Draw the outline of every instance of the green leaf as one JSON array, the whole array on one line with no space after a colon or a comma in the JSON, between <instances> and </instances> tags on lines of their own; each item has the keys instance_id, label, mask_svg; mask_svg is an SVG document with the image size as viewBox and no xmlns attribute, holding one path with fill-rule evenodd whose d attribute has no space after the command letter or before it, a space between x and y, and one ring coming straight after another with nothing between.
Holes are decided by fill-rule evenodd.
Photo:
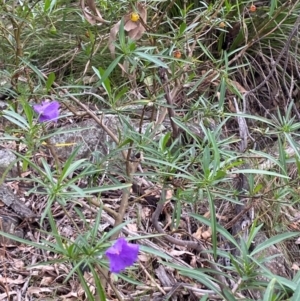
<instances>
[{"instance_id":1,"label":"green leaf","mask_svg":"<svg viewBox=\"0 0 300 301\"><path fill-rule=\"evenodd\" d=\"M208 138L207 136L209 142L212 146L213 154L213 174L215 177L215 174L220 167L220 155L218 147L216 141L215 137L210 130L208 132L207 130L208 136Z\"/></svg>"},{"instance_id":2,"label":"green leaf","mask_svg":"<svg viewBox=\"0 0 300 301\"><path fill-rule=\"evenodd\" d=\"M189 134L189 136L190 136L197 142L199 139L199 137L194 134L185 124L176 118L172 118L173 122L182 129L185 131L183 132Z\"/></svg>"},{"instance_id":3,"label":"green leaf","mask_svg":"<svg viewBox=\"0 0 300 301\"><path fill-rule=\"evenodd\" d=\"M47 80L45 84L47 92L49 92L51 88L53 83L54 83L55 79L55 73L53 72L51 72L48 76Z\"/></svg>"},{"instance_id":4,"label":"green leaf","mask_svg":"<svg viewBox=\"0 0 300 301\"><path fill-rule=\"evenodd\" d=\"M114 98L115 102L119 101L123 96L124 98L124 95L128 92L129 88L128 87L124 87L120 89L118 89L118 93L116 94Z\"/></svg>"},{"instance_id":5,"label":"green leaf","mask_svg":"<svg viewBox=\"0 0 300 301\"><path fill-rule=\"evenodd\" d=\"M99 300L104 301L106 300L105 291L102 286L101 283L101 281L99 277L102 274L97 273L93 267L91 270L91 271L93 275L93 279L94 279L97 291L97 298L99 298ZM95 299L90 299L93 300Z\"/></svg>"},{"instance_id":6,"label":"green leaf","mask_svg":"<svg viewBox=\"0 0 300 301\"><path fill-rule=\"evenodd\" d=\"M208 146L206 145L204 149L203 154L202 162L201 162L203 167L203 171L205 176L205 179L207 179L209 178L210 170L209 168L211 159L210 158L210 150Z\"/></svg>"},{"instance_id":7,"label":"green leaf","mask_svg":"<svg viewBox=\"0 0 300 301\"><path fill-rule=\"evenodd\" d=\"M252 251L250 255L251 257L256 254L262 251L275 244L280 243L280 242L291 238L300 235L300 232L289 232L285 233L279 234L273 237L260 244Z\"/></svg>"},{"instance_id":8,"label":"green leaf","mask_svg":"<svg viewBox=\"0 0 300 301\"><path fill-rule=\"evenodd\" d=\"M225 109L224 108L225 95L227 89L226 88L226 80L223 75L221 78L220 89L220 93L218 109L221 110Z\"/></svg>"},{"instance_id":9,"label":"green leaf","mask_svg":"<svg viewBox=\"0 0 300 301\"><path fill-rule=\"evenodd\" d=\"M135 55L147 61L151 62L160 67L167 68L169 67L159 59L156 56L152 55L142 52L136 51L138 52L134 52Z\"/></svg>"},{"instance_id":10,"label":"green leaf","mask_svg":"<svg viewBox=\"0 0 300 301\"><path fill-rule=\"evenodd\" d=\"M126 40L124 28L124 18L122 18L121 21L119 29L119 40L121 48L124 51L126 51Z\"/></svg>"},{"instance_id":11,"label":"green leaf","mask_svg":"<svg viewBox=\"0 0 300 301\"><path fill-rule=\"evenodd\" d=\"M256 185L253 190L253 194L257 194L263 187L264 186L260 183Z\"/></svg>"},{"instance_id":12,"label":"green leaf","mask_svg":"<svg viewBox=\"0 0 300 301\"><path fill-rule=\"evenodd\" d=\"M50 6L51 2L51 0L45 0L44 5L44 12L47 12Z\"/></svg>"},{"instance_id":13,"label":"green leaf","mask_svg":"<svg viewBox=\"0 0 300 301\"><path fill-rule=\"evenodd\" d=\"M99 70L93 66L94 67L92 67L94 71L100 80L100 82L96 84L98 86L102 85L104 81L108 78L111 73L115 68L118 64L121 59L122 59L123 55L122 55L118 57L108 66L108 67L103 74L100 74Z\"/></svg>"},{"instance_id":14,"label":"green leaf","mask_svg":"<svg viewBox=\"0 0 300 301\"><path fill-rule=\"evenodd\" d=\"M253 242L255 238L255 237L262 227L264 225L262 224L258 226L256 226L256 221L255 219L250 228L248 239L246 243L247 243L247 249L249 250L251 245Z\"/></svg>"},{"instance_id":15,"label":"green leaf","mask_svg":"<svg viewBox=\"0 0 300 301\"><path fill-rule=\"evenodd\" d=\"M300 159L296 157L295 159L296 163L298 176L300 176Z\"/></svg>"},{"instance_id":16,"label":"green leaf","mask_svg":"<svg viewBox=\"0 0 300 301\"><path fill-rule=\"evenodd\" d=\"M208 198L210 215L210 224L212 231L212 238L213 250L213 254L215 261L217 258L217 223L216 218L215 205L214 201L210 192L210 190L207 190L207 194Z\"/></svg>"},{"instance_id":17,"label":"green leaf","mask_svg":"<svg viewBox=\"0 0 300 301\"><path fill-rule=\"evenodd\" d=\"M167 133L160 138L159 143L159 147L163 153L164 152L167 150L168 141L169 142L171 137L171 133L169 132Z\"/></svg>"},{"instance_id":18,"label":"green leaf","mask_svg":"<svg viewBox=\"0 0 300 301\"><path fill-rule=\"evenodd\" d=\"M44 251L54 252L55 250L47 245L43 243L39 244L32 241L27 240L16 236L2 231L0 231L0 236L1 236L14 240L23 244L24 244L35 247L37 249L46 250Z\"/></svg>"},{"instance_id":19,"label":"green leaf","mask_svg":"<svg viewBox=\"0 0 300 301\"><path fill-rule=\"evenodd\" d=\"M86 279L85 278L80 271L80 269L76 269L79 270L78 274L80 281L81 284L83 288L86 295L87 300L95 300L95 297L94 299L93 294L90 289L90 283L87 283ZM102 300L102 299L99 300L104 301L107 299Z\"/></svg>"},{"instance_id":20,"label":"green leaf","mask_svg":"<svg viewBox=\"0 0 300 301\"><path fill-rule=\"evenodd\" d=\"M153 162L157 164L162 166L166 166L170 167L175 170L183 172L183 173L179 175L181 179L182 178L186 178L188 179L190 178L194 178L192 174L188 173L184 168L180 167L176 164L171 163L164 160L162 160L148 156L144 156L144 160L147 161Z\"/></svg>"},{"instance_id":21,"label":"green leaf","mask_svg":"<svg viewBox=\"0 0 300 301\"><path fill-rule=\"evenodd\" d=\"M57 184L56 183L56 180L54 178L54 174L49 165L45 160L44 158L41 158L41 162L43 166L44 174L49 182L53 185Z\"/></svg>"},{"instance_id":22,"label":"green leaf","mask_svg":"<svg viewBox=\"0 0 300 301\"><path fill-rule=\"evenodd\" d=\"M215 59L209 50L200 42L200 39L197 39L197 42L201 49L204 54L214 63L217 61Z\"/></svg>"},{"instance_id":23,"label":"green leaf","mask_svg":"<svg viewBox=\"0 0 300 301\"><path fill-rule=\"evenodd\" d=\"M3 116L8 120L14 124L18 126L22 129L26 131L28 131L30 128L28 123L26 119L19 114L11 110L3 110Z\"/></svg>"},{"instance_id":24,"label":"green leaf","mask_svg":"<svg viewBox=\"0 0 300 301\"><path fill-rule=\"evenodd\" d=\"M276 282L277 282L276 279L272 279L270 283L268 285L263 298L263 301L273 301L274 290Z\"/></svg>"},{"instance_id":25,"label":"green leaf","mask_svg":"<svg viewBox=\"0 0 300 301\"><path fill-rule=\"evenodd\" d=\"M61 182L67 178L69 176L71 176L74 171L80 168L84 167L84 163L88 160L86 159L81 159L74 161L76 162L70 162L75 158L73 157L69 162L69 159L68 159L65 165L59 178L60 183Z\"/></svg>"},{"instance_id":26,"label":"green leaf","mask_svg":"<svg viewBox=\"0 0 300 301\"><path fill-rule=\"evenodd\" d=\"M288 287L289 288L294 291L295 291L296 287L297 287L295 283L288 279L280 276L278 276L270 272L268 268L267 268L257 260L256 259L252 257L251 260L257 264L260 268L263 271L260 271L260 275L264 277L267 277L271 279L276 279L276 280L279 284L279 285Z\"/></svg>"},{"instance_id":27,"label":"green leaf","mask_svg":"<svg viewBox=\"0 0 300 301\"><path fill-rule=\"evenodd\" d=\"M122 273L120 273L119 275L118 273L118 278L122 279L128 283L130 283L134 285L138 285L139 286L144 285L144 282L140 282L131 278L132 277L129 277ZM128 269L132 271L127 274L132 274L133 276L136 275L135 270L132 268L130 268Z\"/></svg>"},{"instance_id":28,"label":"green leaf","mask_svg":"<svg viewBox=\"0 0 300 301\"><path fill-rule=\"evenodd\" d=\"M131 220L126 220L128 221L124 222L116 227L112 228L109 232L102 236L98 243L101 244L107 241L108 241L108 239L116 233L118 232L128 224L132 222Z\"/></svg>"},{"instance_id":29,"label":"green leaf","mask_svg":"<svg viewBox=\"0 0 300 301\"><path fill-rule=\"evenodd\" d=\"M183 22L183 23L180 24L179 31L179 35L182 35L185 31L187 27L187 24Z\"/></svg>"},{"instance_id":30,"label":"green leaf","mask_svg":"<svg viewBox=\"0 0 300 301\"><path fill-rule=\"evenodd\" d=\"M55 238L55 245L61 249L62 250L66 249L65 248L63 244L62 238L63 237L59 235L57 225L57 221L54 220L51 210L49 210L48 213L48 217L51 228L51 233Z\"/></svg>"},{"instance_id":31,"label":"green leaf","mask_svg":"<svg viewBox=\"0 0 300 301\"><path fill-rule=\"evenodd\" d=\"M272 16L274 12L277 7L277 0L271 0L270 2L269 17L273 17Z\"/></svg>"},{"instance_id":32,"label":"green leaf","mask_svg":"<svg viewBox=\"0 0 300 301\"><path fill-rule=\"evenodd\" d=\"M51 0L50 7L49 8L49 12L52 12L53 10L53 9L57 3L57 0Z\"/></svg>"},{"instance_id":33,"label":"green leaf","mask_svg":"<svg viewBox=\"0 0 300 301\"><path fill-rule=\"evenodd\" d=\"M293 295L291 299L289 300L292 301L299 301L300 299L300 287L299 282L296 287L296 290L295 290Z\"/></svg>"},{"instance_id":34,"label":"green leaf","mask_svg":"<svg viewBox=\"0 0 300 301\"><path fill-rule=\"evenodd\" d=\"M192 278L196 280L217 294L217 295L222 296L219 288L215 283L213 278L199 269L191 269L190 267L186 267L180 266L166 262L165 261L164 265L169 266L176 269L176 270L180 271L180 274Z\"/></svg>"},{"instance_id":35,"label":"green leaf","mask_svg":"<svg viewBox=\"0 0 300 301\"><path fill-rule=\"evenodd\" d=\"M140 250L149 254L154 255L155 259L156 257L160 257L161 258L169 261L172 260L172 257L165 253L160 251L161 250L157 250L146 246L140 245ZM140 238L143 239L144 239L144 237Z\"/></svg>"},{"instance_id":36,"label":"green leaf","mask_svg":"<svg viewBox=\"0 0 300 301\"><path fill-rule=\"evenodd\" d=\"M231 291L225 288L222 292L223 292L224 296L226 299L226 301L237 301L237 300L234 296Z\"/></svg>"},{"instance_id":37,"label":"green leaf","mask_svg":"<svg viewBox=\"0 0 300 301\"><path fill-rule=\"evenodd\" d=\"M285 172L285 170L284 166L281 162L281 161L275 158L270 154L263 152L254 150L250 150L250 152L260 157L265 158L270 161L272 162L279 167L280 167L281 170ZM280 149L280 146L279 147Z\"/></svg>"},{"instance_id":38,"label":"green leaf","mask_svg":"<svg viewBox=\"0 0 300 301\"><path fill-rule=\"evenodd\" d=\"M252 115L241 113L237 114L231 113L224 113L224 116L238 117L242 117L252 119L256 121L259 121L267 124L273 127L275 127L275 126L271 121L267 119L256 115Z\"/></svg>"},{"instance_id":39,"label":"green leaf","mask_svg":"<svg viewBox=\"0 0 300 301\"><path fill-rule=\"evenodd\" d=\"M23 57L21 56L18 58L33 71L40 80L44 83L45 81L44 75L36 66L32 64Z\"/></svg>"},{"instance_id":40,"label":"green leaf","mask_svg":"<svg viewBox=\"0 0 300 301\"><path fill-rule=\"evenodd\" d=\"M109 77L104 78L105 70L100 67L98 68L100 69L98 69L101 76L101 82L103 87L109 96L111 95L111 87Z\"/></svg>"},{"instance_id":41,"label":"green leaf","mask_svg":"<svg viewBox=\"0 0 300 301\"><path fill-rule=\"evenodd\" d=\"M240 169L242 170L237 170L230 172L227 173L230 174L242 173L248 174L246 173L253 174L270 175L276 177L288 179L290 179L290 177L274 172L265 170L251 169Z\"/></svg>"},{"instance_id":42,"label":"green leaf","mask_svg":"<svg viewBox=\"0 0 300 301\"><path fill-rule=\"evenodd\" d=\"M216 229L227 241L231 242L234 246L240 250L240 248L239 244L229 232L224 228L218 224L216 224ZM191 216L199 221L204 224L210 226L211 224L210 220L207 219L202 216L195 214L190 214L190 216Z\"/></svg>"},{"instance_id":43,"label":"green leaf","mask_svg":"<svg viewBox=\"0 0 300 301\"><path fill-rule=\"evenodd\" d=\"M300 160L299 144L294 141L294 140L291 136L291 135L287 133L283 133L285 134L285 138L286 138L290 145L293 149L295 152L295 153Z\"/></svg>"}]
</instances>

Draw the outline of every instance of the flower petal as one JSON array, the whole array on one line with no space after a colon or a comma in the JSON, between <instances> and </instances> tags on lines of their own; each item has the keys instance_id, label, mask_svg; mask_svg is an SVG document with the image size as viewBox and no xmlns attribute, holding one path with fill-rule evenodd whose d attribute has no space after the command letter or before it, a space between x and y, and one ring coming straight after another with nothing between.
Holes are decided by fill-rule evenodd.
<instances>
[{"instance_id":1,"label":"flower petal","mask_svg":"<svg viewBox=\"0 0 300 301\"><path fill-rule=\"evenodd\" d=\"M39 114L39 120L40 122L44 122L52 120L52 121L56 121L59 115L59 110L60 104L56 101L49 102L45 101L43 101L42 104L33 106L34 111Z\"/></svg>"},{"instance_id":2,"label":"flower petal","mask_svg":"<svg viewBox=\"0 0 300 301\"><path fill-rule=\"evenodd\" d=\"M106 252L106 256L109 258L110 262L110 271L116 273L118 273L123 270L127 267L133 265L134 263L137 259L139 250L139 246L134 244L127 243L127 241L123 238L119 238L115 243L114 245L109 248Z\"/></svg>"}]
</instances>

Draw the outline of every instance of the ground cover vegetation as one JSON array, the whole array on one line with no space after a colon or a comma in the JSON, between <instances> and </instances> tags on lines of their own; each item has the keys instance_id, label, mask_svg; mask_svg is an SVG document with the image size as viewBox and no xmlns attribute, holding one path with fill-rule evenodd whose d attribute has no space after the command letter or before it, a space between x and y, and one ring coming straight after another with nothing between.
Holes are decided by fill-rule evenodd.
<instances>
[{"instance_id":1,"label":"ground cover vegetation","mask_svg":"<svg viewBox=\"0 0 300 301\"><path fill-rule=\"evenodd\" d=\"M299 269L299 184L300 166L299 137L300 120L299 105L299 43L300 1L241 1L219 0L208 2L181 0L156 1L54 0L20 1L0 0L0 139L1 151L12 154L14 159L0 172L0 233L1 237L0 300L262 300L267 301L300 300Z\"/></svg>"}]
</instances>

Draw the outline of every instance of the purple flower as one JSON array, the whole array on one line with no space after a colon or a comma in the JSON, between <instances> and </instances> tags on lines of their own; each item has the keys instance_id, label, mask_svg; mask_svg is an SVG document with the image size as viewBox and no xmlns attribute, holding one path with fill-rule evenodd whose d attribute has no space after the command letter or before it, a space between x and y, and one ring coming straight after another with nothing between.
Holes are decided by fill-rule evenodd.
<instances>
[{"instance_id":1,"label":"purple flower","mask_svg":"<svg viewBox=\"0 0 300 301\"><path fill-rule=\"evenodd\" d=\"M52 121L56 121L59 115L59 110L60 104L56 101L49 102L45 101L43 101L42 104L34 105L33 107L35 112L39 114L39 121L41 122Z\"/></svg>"},{"instance_id":2,"label":"purple flower","mask_svg":"<svg viewBox=\"0 0 300 301\"><path fill-rule=\"evenodd\" d=\"M137 259L139 250L139 246L134 244L127 243L127 241L123 238L119 238L115 243L115 244L108 249L107 250L105 254L109 258L110 262L110 271L116 273L118 273L123 270L127 267L133 265L134 263Z\"/></svg>"}]
</instances>

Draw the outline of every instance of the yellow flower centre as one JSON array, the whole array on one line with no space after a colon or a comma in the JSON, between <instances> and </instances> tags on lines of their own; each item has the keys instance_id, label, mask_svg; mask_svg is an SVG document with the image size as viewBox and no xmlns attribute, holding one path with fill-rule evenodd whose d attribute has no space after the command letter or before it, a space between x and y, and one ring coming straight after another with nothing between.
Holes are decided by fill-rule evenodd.
<instances>
[{"instance_id":1,"label":"yellow flower centre","mask_svg":"<svg viewBox=\"0 0 300 301\"><path fill-rule=\"evenodd\" d=\"M132 14L131 12L130 20L134 22L137 22L139 19L140 18L138 13L134 12Z\"/></svg>"}]
</instances>

